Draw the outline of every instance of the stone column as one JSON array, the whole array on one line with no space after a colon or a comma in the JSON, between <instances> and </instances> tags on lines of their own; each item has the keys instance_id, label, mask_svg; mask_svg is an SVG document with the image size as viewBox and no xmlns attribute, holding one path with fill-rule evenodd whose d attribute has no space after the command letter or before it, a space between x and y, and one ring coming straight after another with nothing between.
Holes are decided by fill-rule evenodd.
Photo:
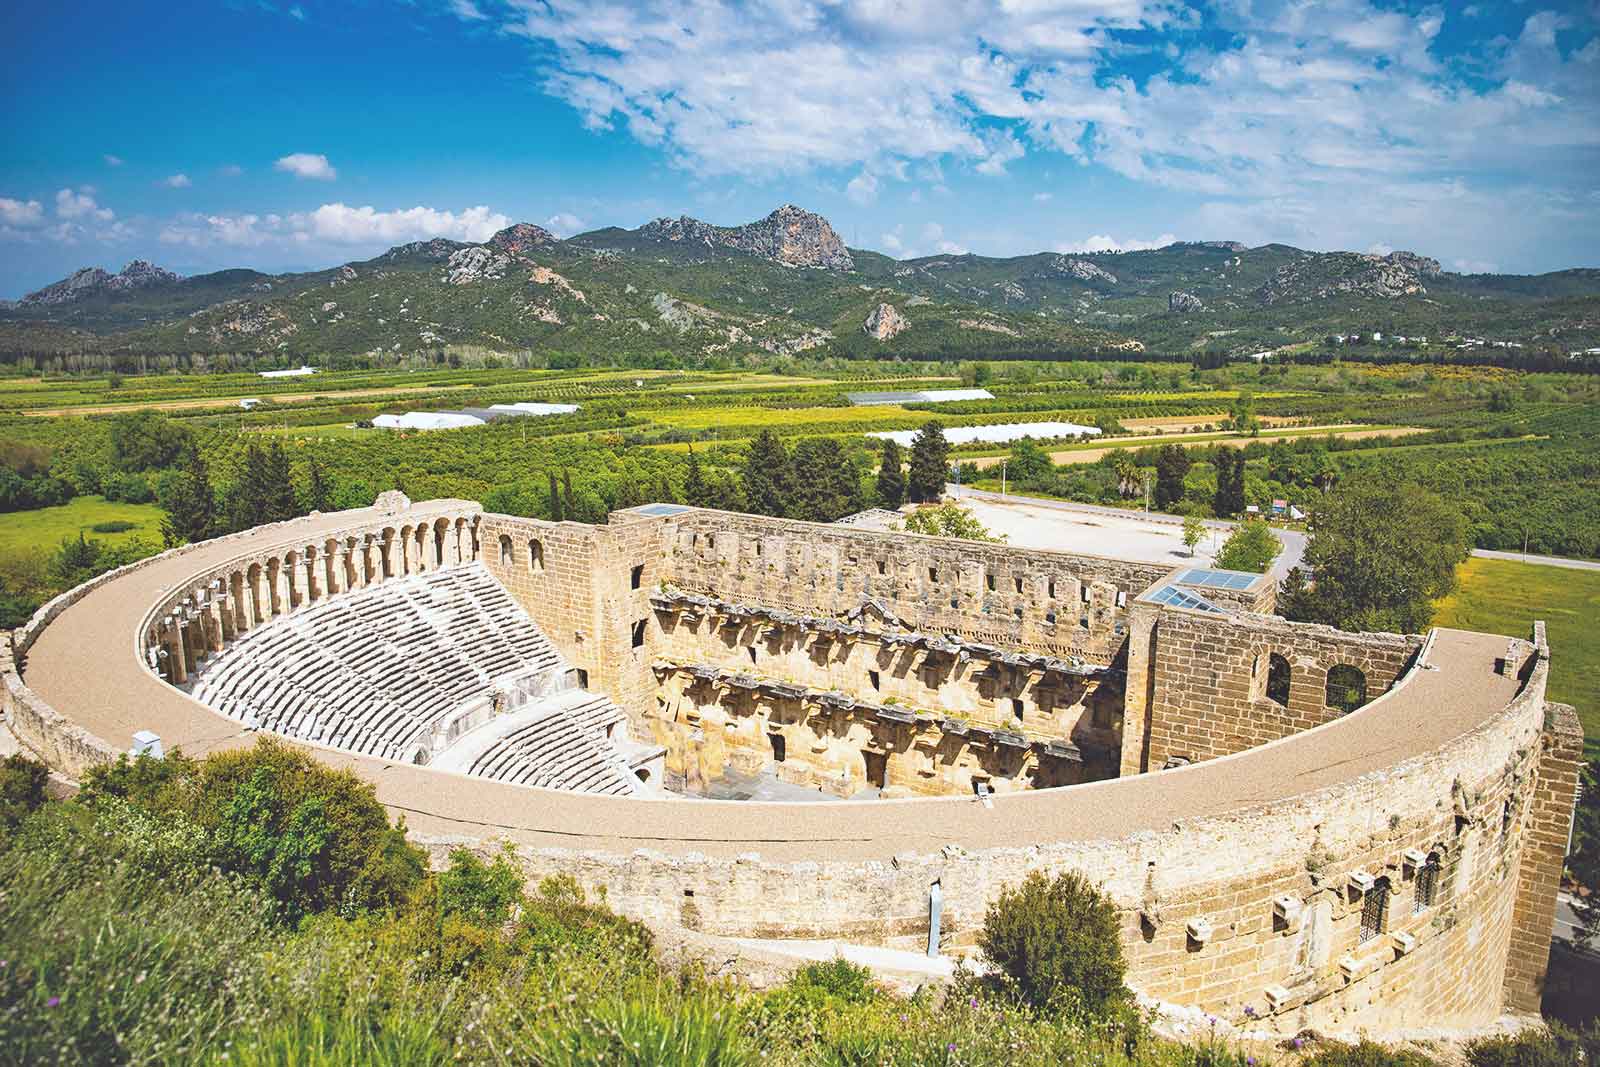
<instances>
[{"instance_id":1,"label":"stone column","mask_svg":"<svg viewBox=\"0 0 1600 1067\"><path fill-rule=\"evenodd\" d=\"M215 598L215 609L217 614L218 630L221 639L218 651L237 636L235 621L235 607L231 592L225 591Z\"/></svg>"},{"instance_id":2,"label":"stone column","mask_svg":"<svg viewBox=\"0 0 1600 1067\"><path fill-rule=\"evenodd\" d=\"M415 573L415 567L413 562L415 539L414 531L402 533L399 537L399 564L396 568L396 577L404 577Z\"/></svg>"},{"instance_id":3,"label":"stone column","mask_svg":"<svg viewBox=\"0 0 1600 1067\"><path fill-rule=\"evenodd\" d=\"M348 551L341 543L327 558L328 569L327 582L327 592L329 596L334 596L346 591L347 585Z\"/></svg>"},{"instance_id":4,"label":"stone column","mask_svg":"<svg viewBox=\"0 0 1600 1067\"><path fill-rule=\"evenodd\" d=\"M246 589L246 579L243 572L234 572L228 580L230 603L233 609L233 620L235 635L242 635L250 630L253 625L250 602Z\"/></svg>"},{"instance_id":5,"label":"stone column","mask_svg":"<svg viewBox=\"0 0 1600 1067\"><path fill-rule=\"evenodd\" d=\"M182 684L187 681L188 673L182 630L179 624L169 616L162 624L162 645L167 653L165 666L169 683Z\"/></svg>"},{"instance_id":6,"label":"stone column","mask_svg":"<svg viewBox=\"0 0 1600 1067\"><path fill-rule=\"evenodd\" d=\"M265 566L261 566L257 571L252 584L252 595L256 625L268 623L274 616L273 605L273 591L270 582L270 576Z\"/></svg>"},{"instance_id":7,"label":"stone column","mask_svg":"<svg viewBox=\"0 0 1600 1067\"><path fill-rule=\"evenodd\" d=\"M298 593L294 579L294 567L286 557L280 563L275 576L277 588L276 611L277 615L288 615L298 606Z\"/></svg>"},{"instance_id":8,"label":"stone column","mask_svg":"<svg viewBox=\"0 0 1600 1067\"><path fill-rule=\"evenodd\" d=\"M321 554L309 549L310 554L304 559L305 583L305 593L304 600L307 605L314 604L323 598L322 582L319 576L318 571L322 564Z\"/></svg>"}]
</instances>

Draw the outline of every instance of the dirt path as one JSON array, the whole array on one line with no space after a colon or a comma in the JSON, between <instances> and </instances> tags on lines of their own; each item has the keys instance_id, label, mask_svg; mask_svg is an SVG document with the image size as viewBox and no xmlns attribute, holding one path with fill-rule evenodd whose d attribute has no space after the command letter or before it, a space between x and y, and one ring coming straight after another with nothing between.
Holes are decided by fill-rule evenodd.
<instances>
[{"instance_id":1,"label":"dirt path","mask_svg":"<svg viewBox=\"0 0 1600 1067\"><path fill-rule=\"evenodd\" d=\"M1265 434L1255 437L1214 438L1206 434L1171 434L1154 437L1137 437L1118 439L1117 445L1097 448L1064 450L1050 453L1051 460L1058 464L1086 464L1095 462L1116 449L1135 448L1152 444L1217 444L1240 448L1253 443L1269 444L1309 437L1329 435L1354 440L1385 436L1399 437L1428 431L1424 428L1402 427L1387 429L1348 429L1340 427L1306 427L1300 432L1289 434ZM977 457L969 461L981 469L1000 465L1005 456Z\"/></svg>"},{"instance_id":2,"label":"dirt path","mask_svg":"<svg viewBox=\"0 0 1600 1067\"><path fill-rule=\"evenodd\" d=\"M384 387L285 394L265 392L257 394L242 393L236 396L221 398L199 398L145 402L133 401L115 404L100 404L38 409L21 412L26 415L43 417L76 416L148 409L157 410L236 408L241 399L256 396L264 401L295 402L322 398L333 400L348 398L365 398L439 392L474 388L471 383L444 385Z\"/></svg>"},{"instance_id":3,"label":"dirt path","mask_svg":"<svg viewBox=\"0 0 1600 1067\"><path fill-rule=\"evenodd\" d=\"M1122 426L1131 430L1189 431L1217 425L1231 417L1226 411L1200 416L1191 415L1127 419L1119 420ZM1259 416L1258 420L1263 426L1278 427L1292 424L1296 421L1294 416Z\"/></svg>"}]
</instances>

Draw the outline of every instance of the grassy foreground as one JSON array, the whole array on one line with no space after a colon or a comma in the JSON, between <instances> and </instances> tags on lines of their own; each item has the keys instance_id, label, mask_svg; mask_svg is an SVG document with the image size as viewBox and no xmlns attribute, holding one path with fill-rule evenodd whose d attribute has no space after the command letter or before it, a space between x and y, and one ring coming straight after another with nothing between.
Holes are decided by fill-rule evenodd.
<instances>
[{"instance_id":1,"label":"grassy foreground","mask_svg":"<svg viewBox=\"0 0 1600 1067\"><path fill-rule=\"evenodd\" d=\"M1500 560L1471 558L1459 569L1459 591L1440 602L1434 624L1438 625L1526 638L1535 619L1545 620L1552 653L1550 697L1574 705L1584 726L1588 759L1600 759L1600 626L1600 571L1587 571Z\"/></svg>"},{"instance_id":2,"label":"grassy foreground","mask_svg":"<svg viewBox=\"0 0 1600 1067\"><path fill-rule=\"evenodd\" d=\"M133 504L109 502L99 495L79 496L64 505L33 510L0 514L0 557L12 557L35 550L52 552L64 538L76 537L81 530L86 537L102 540L108 547L136 538L160 542L162 510L154 504ZM135 527L124 531L108 533L95 532L92 527L98 523L133 522Z\"/></svg>"}]
</instances>

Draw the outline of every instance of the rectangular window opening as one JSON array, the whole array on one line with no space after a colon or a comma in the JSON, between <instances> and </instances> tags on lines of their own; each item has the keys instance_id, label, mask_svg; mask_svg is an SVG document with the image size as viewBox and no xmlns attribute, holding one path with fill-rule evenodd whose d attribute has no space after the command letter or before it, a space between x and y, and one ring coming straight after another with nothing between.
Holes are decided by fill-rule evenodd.
<instances>
[{"instance_id":1,"label":"rectangular window opening","mask_svg":"<svg viewBox=\"0 0 1600 1067\"><path fill-rule=\"evenodd\" d=\"M1010 703L1013 716L1020 721L1024 716L1024 708L1023 701L1019 698L1011 698Z\"/></svg>"},{"instance_id":2,"label":"rectangular window opening","mask_svg":"<svg viewBox=\"0 0 1600 1067\"><path fill-rule=\"evenodd\" d=\"M632 627L632 648L640 648L644 646L647 626L647 620L642 619L635 622Z\"/></svg>"},{"instance_id":3,"label":"rectangular window opening","mask_svg":"<svg viewBox=\"0 0 1600 1067\"><path fill-rule=\"evenodd\" d=\"M879 671L875 670L869 670L868 673L870 684L874 691L881 691L881 675Z\"/></svg>"},{"instance_id":4,"label":"rectangular window opening","mask_svg":"<svg viewBox=\"0 0 1600 1067\"><path fill-rule=\"evenodd\" d=\"M1024 591L1024 583L1022 577L1014 577L1014 589L1017 594L1022 594Z\"/></svg>"},{"instance_id":5,"label":"rectangular window opening","mask_svg":"<svg viewBox=\"0 0 1600 1067\"><path fill-rule=\"evenodd\" d=\"M631 570L630 575L631 588L636 590L641 588L644 571L644 564L635 565Z\"/></svg>"},{"instance_id":6,"label":"rectangular window opening","mask_svg":"<svg viewBox=\"0 0 1600 1067\"><path fill-rule=\"evenodd\" d=\"M931 582L938 582L939 574L937 567L930 567L928 569L928 580Z\"/></svg>"}]
</instances>

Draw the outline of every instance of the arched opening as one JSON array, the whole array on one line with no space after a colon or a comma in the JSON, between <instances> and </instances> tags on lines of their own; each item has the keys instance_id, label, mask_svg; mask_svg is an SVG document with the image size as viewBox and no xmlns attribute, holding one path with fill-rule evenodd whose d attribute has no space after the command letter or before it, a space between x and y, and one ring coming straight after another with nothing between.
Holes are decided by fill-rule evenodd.
<instances>
[{"instance_id":1,"label":"arched opening","mask_svg":"<svg viewBox=\"0 0 1600 1067\"><path fill-rule=\"evenodd\" d=\"M1291 678L1291 670L1288 660L1280 654L1274 652L1269 655L1265 692L1266 698L1286 708L1289 701Z\"/></svg>"},{"instance_id":2,"label":"arched opening","mask_svg":"<svg viewBox=\"0 0 1600 1067\"><path fill-rule=\"evenodd\" d=\"M638 780L642 783L648 784L650 780L650 773L648 769L643 767L635 769L635 774Z\"/></svg>"},{"instance_id":3,"label":"arched opening","mask_svg":"<svg viewBox=\"0 0 1600 1067\"><path fill-rule=\"evenodd\" d=\"M503 566L510 566L513 559L513 554L512 541L509 535L501 534L498 539L499 551L499 563Z\"/></svg>"},{"instance_id":4,"label":"arched opening","mask_svg":"<svg viewBox=\"0 0 1600 1067\"><path fill-rule=\"evenodd\" d=\"M529 558L529 568L534 573L544 573L544 552L542 541L536 538L528 541Z\"/></svg>"},{"instance_id":5,"label":"arched opening","mask_svg":"<svg viewBox=\"0 0 1600 1067\"><path fill-rule=\"evenodd\" d=\"M1332 667L1328 672L1326 682L1326 705L1338 709L1344 713L1349 713L1364 705L1367 700L1366 692L1367 684L1364 673L1353 666L1342 664Z\"/></svg>"}]
</instances>

